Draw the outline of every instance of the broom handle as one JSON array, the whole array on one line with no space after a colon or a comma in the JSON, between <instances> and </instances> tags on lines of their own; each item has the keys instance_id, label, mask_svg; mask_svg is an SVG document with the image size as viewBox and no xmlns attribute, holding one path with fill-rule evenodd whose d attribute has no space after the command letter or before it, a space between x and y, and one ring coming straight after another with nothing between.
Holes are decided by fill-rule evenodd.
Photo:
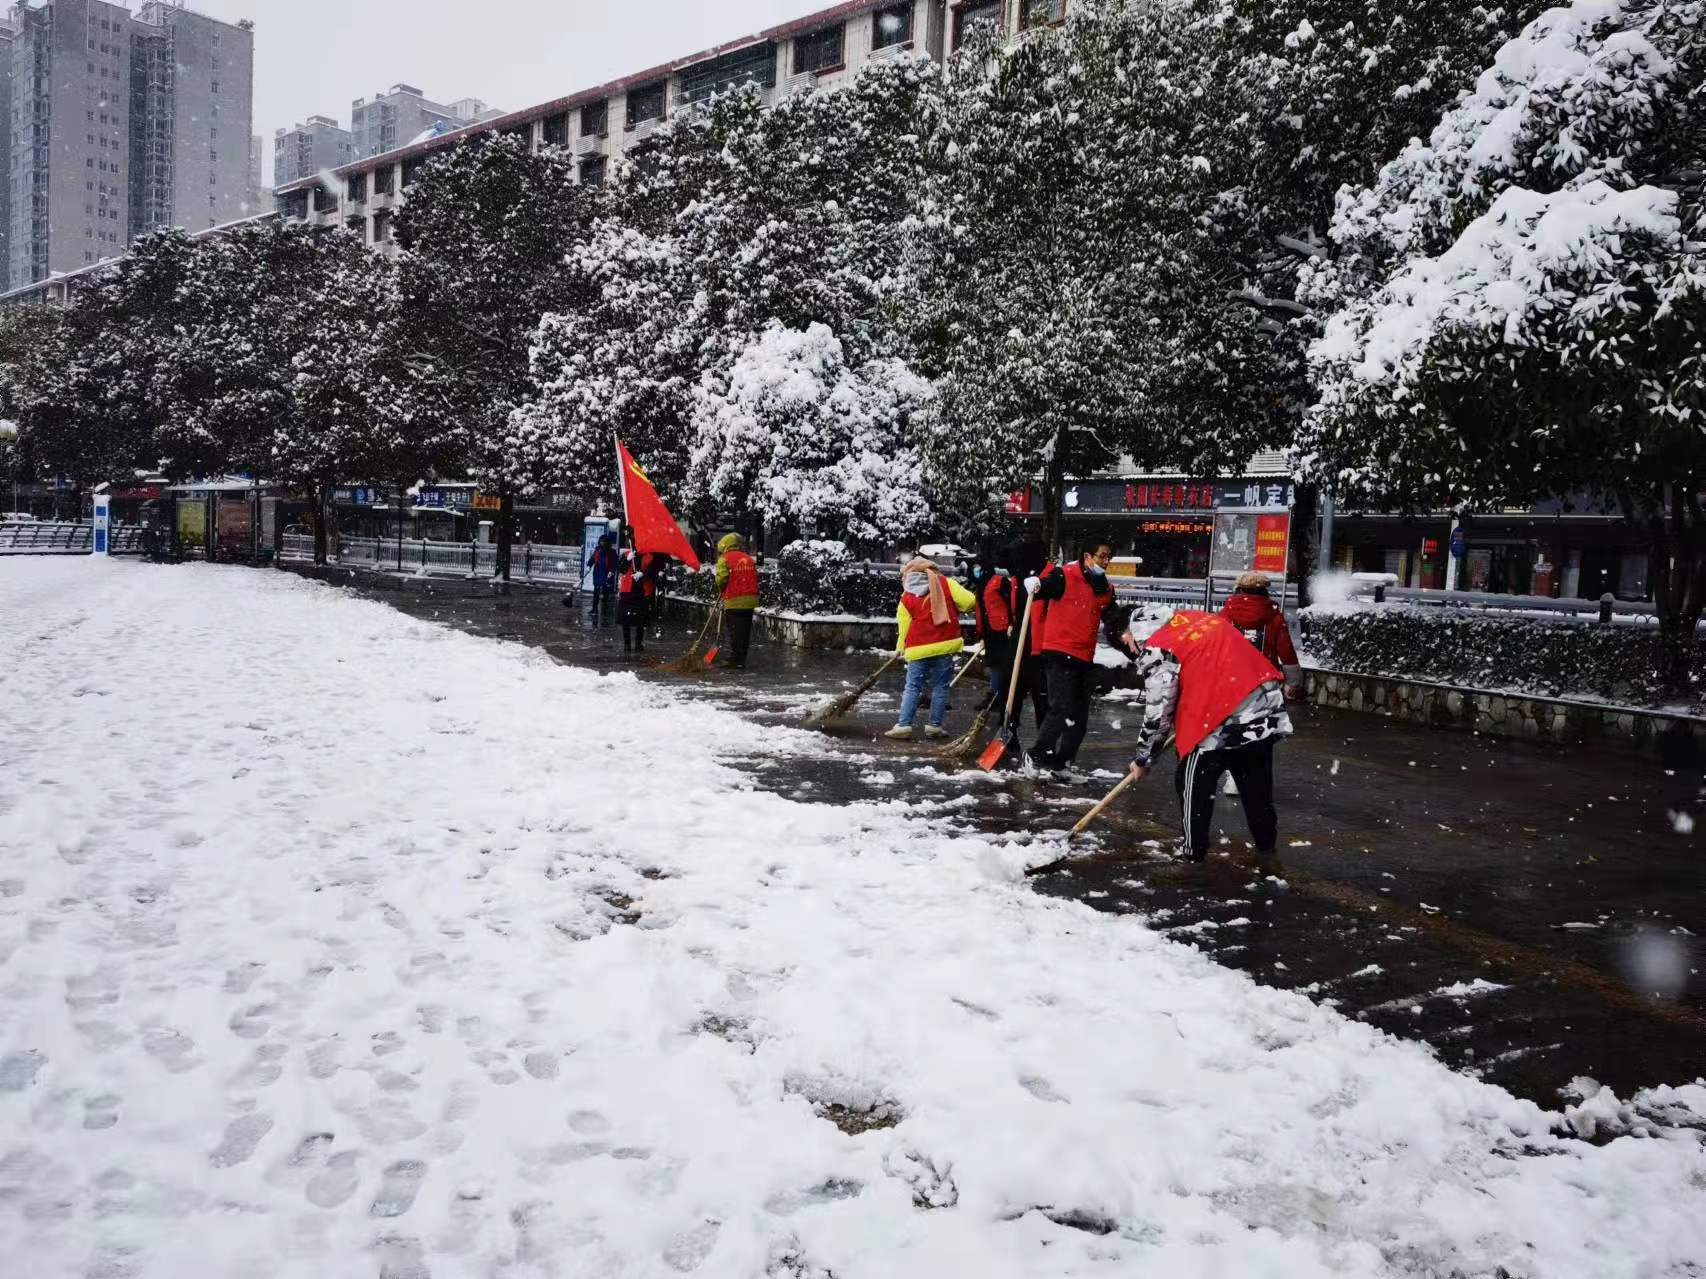
<instances>
[{"instance_id":1,"label":"broom handle","mask_svg":"<svg viewBox=\"0 0 1706 1279\"><path fill-rule=\"evenodd\" d=\"M856 691L856 696L861 696L872 688L880 679L900 658L901 654L897 652L889 657L887 661L863 682Z\"/></svg>"},{"instance_id":2,"label":"broom handle","mask_svg":"<svg viewBox=\"0 0 1706 1279\"><path fill-rule=\"evenodd\" d=\"M1019 669L1026 651L1026 645L1032 610L1032 600L1031 593L1026 591L1024 611L1008 679L1009 686L1003 720L1004 725L1011 722L1019 681Z\"/></svg>"},{"instance_id":3,"label":"broom handle","mask_svg":"<svg viewBox=\"0 0 1706 1279\"><path fill-rule=\"evenodd\" d=\"M977 657L982 654L985 645L979 644L971 650L967 660L961 667L950 684L950 689L956 686L973 664Z\"/></svg>"},{"instance_id":4,"label":"broom handle","mask_svg":"<svg viewBox=\"0 0 1706 1279\"><path fill-rule=\"evenodd\" d=\"M1136 779L1135 774L1128 772L1124 778L1072 828L1069 837L1079 834L1109 807Z\"/></svg>"}]
</instances>

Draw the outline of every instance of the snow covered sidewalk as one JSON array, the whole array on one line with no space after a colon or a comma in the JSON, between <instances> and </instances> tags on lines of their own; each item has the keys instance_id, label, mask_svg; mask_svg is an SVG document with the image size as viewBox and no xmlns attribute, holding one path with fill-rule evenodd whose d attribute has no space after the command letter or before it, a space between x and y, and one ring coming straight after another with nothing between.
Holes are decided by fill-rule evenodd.
<instances>
[{"instance_id":1,"label":"snow covered sidewalk","mask_svg":"<svg viewBox=\"0 0 1706 1279\"><path fill-rule=\"evenodd\" d=\"M869 1279L1140 1274L1164 1276L1675 1276L1706 1270L1706 1150L1686 1131L1593 1146L1553 1136L1551 1116L1304 999L1257 986L1138 924L1032 895L1014 878L1027 855L898 806L814 806L761 792L725 761L758 752L804 757L827 747L635 682L557 666L536 651L462 636L281 573L75 561L0 564L0 1271L36 1279L709 1275Z\"/></svg>"}]
</instances>

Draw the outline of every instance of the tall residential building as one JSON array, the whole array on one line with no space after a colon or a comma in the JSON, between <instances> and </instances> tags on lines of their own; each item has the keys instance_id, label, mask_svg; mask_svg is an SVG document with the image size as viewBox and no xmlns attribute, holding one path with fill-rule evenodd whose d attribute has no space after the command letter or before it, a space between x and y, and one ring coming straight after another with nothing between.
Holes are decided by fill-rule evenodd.
<instances>
[{"instance_id":1,"label":"tall residential building","mask_svg":"<svg viewBox=\"0 0 1706 1279\"><path fill-rule=\"evenodd\" d=\"M8 280L13 287L121 254L128 242L130 123L130 14L124 6L96 0L52 0L15 5L13 14Z\"/></svg>"},{"instance_id":2,"label":"tall residential building","mask_svg":"<svg viewBox=\"0 0 1706 1279\"><path fill-rule=\"evenodd\" d=\"M358 158L354 134L340 127L336 120L325 116L310 116L306 121L288 130L280 128L274 132L274 185L282 185L341 167Z\"/></svg>"},{"instance_id":3,"label":"tall residential building","mask_svg":"<svg viewBox=\"0 0 1706 1279\"><path fill-rule=\"evenodd\" d=\"M133 236L166 224L199 229L242 216L248 195L253 43L250 25L221 23L162 0L151 0L133 17L124 5L97 0L28 0L13 6L7 64L10 80L7 132L6 287L14 288L122 255Z\"/></svg>"},{"instance_id":4,"label":"tall residential building","mask_svg":"<svg viewBox=\"0 0 1706 1279\"><path fill-rule=\"evenodd\" d=\"M197 230L233 221L255 212L250 202L254 39L252 22L226 23L181 7L181 0L147 0L132 23L132 236L170 225Z\"/></svg>"},{"instance_id":5,"label":"tall residential building","mask_svg":"<svg viewBox=\"0 0 1706 1279\"><path fill-rule=\"evenodd\" d=\"M475 99L468 99L449 105L428 101L419 88L399 83L371 100L357 99L352 103L350 131L356 139L357 159L373 156L409 143L432 129L447 131L474 123L477 117L490 114L484 104ZM457 113L469 108L475 109L468 116ZM281 184L275 175L275 186Z\"/></svg>"}]
</instances>

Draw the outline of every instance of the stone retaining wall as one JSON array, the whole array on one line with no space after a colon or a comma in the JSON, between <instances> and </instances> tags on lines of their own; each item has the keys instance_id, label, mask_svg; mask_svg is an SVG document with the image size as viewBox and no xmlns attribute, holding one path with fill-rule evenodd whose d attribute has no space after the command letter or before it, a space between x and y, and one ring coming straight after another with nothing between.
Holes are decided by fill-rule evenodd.
<instances>
[{"instance_id":1,"label":"stone retaining wall","mask_svg":"<svg viewBox=\"0 0 1706 1279\"><path fill-rule=\"evenodd\" d=\"M1306 672L1308 700L1318 705L1388 715L1411 722L1465 729L1496 736L1569 743L1595 740L1617 742L1645 749L1657 749L1661 738L1672 739L1676 734L1706 742L1706 719L1585 702L1495 693L1440 684L1315 669Z\"/></svg>"}]
</instances>

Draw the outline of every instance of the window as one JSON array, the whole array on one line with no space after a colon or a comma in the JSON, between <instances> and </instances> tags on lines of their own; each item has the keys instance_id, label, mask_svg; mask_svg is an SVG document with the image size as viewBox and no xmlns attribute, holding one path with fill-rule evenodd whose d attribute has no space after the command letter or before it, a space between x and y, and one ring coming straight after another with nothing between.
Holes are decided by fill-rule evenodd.
<instances>
[{"instance_id":1,"label":"window","mask_svg":"<svg viewBox=\"0 0 1706 1279\"><path fill-rule=\"evenodd\" d=\"M756 84L764 88L774 87L776 77L776 45L772 42L764 42L691 65L679 72L679 96L683 102L699 102L721 93L749 84Z\"/></svg>"},{"instance_id":2,"label":"window","mask_svg":"<svg viewBox=\"0 0 1706 1279\"><path fill-rule=\"evenodd\" d=\"M630 129L648 121L661 120L665 113L665 99L666 81L660 81L630 90L627 96L626 126Z\"/></svg>"},{"instance_id":3,"label":"window","mask_svg":"<svg viewBox=\"0 0 1706 1279\"><path fill-rule=\"evenodd\" d=\"M373 190L375 195L391 195L394 191L394 169L388 165L373 172Z\"/></svg>"},{"instance_id":4,"label":"window","mask_svg":"<svg viewBox=\"0 0 1706 1279\"><path fill-rule=\"evenodd\" d=\"M372 221L372 239L374 243L385 243L390 241L392 237L391 231L392 215L390 210L382 210L375 212Z\"/></svg>"},{"instance_id":5,"label":"window","mask_svg":"<svg viewBox=\"0 0 1706 1279\"><path fill-rule=\"evenodd\" d=\"M547 117L542 121L541 130L542 144L550 146L561 146L567 141L568 117L567 113Z\"/></svg>"},{"instance_id":6,"label":"window","mask_svg":"<svg viewBox=\"0 0 1706 1279\"><path fill-rule=\"evenodd\" d=\"M606 158L600 154L584 158L579 164L579 177L581 185L589 187L600 187L604 184L606 169Z\"/></svg>"},{"instance_id":7,"label":"window","mask_svg":"<svg viewBox=\"0 0 1706 1279\"><path fill-rule=\"evenodd\" d=\"M356 204L365 202L367 197L367 174L357 174L351 176L347 183L349 199Z\"/></svg>"},{"instance_id":8,"label":"window","mask_svg":"<svg viewBox=\"0 0 1706 1279\"><path fill-rule=\"evenodd\" d=\"M1066 0L1020 0L1019 17L1019 25L1021 30L1055 24L1064 20Z\"/></svg>"},{"instance_id":9,"label":"window","mask_svg":"<svg viewBox=\"0 0 1706 1279\"><path fill-rule=\"evenodd\" d=\"M337 201L330 191L321 185L316 185L313 189L313 205L315 213L326 213L336 211Z\"/></svg>"},{"instance_id":10,"label":"window","mask_svg":"<svg viewBox=\"0 0 1706 1279\"><path fill-rule=\"evenodd\" d=\"M429 158L425 156L418 156L405 161L402 166L401 184L406 189L414 185L419 175L427 163Z\"/></svg>"},{"instance_id":11,"label":"window","mask_svg":"<svg viewBox=\"0 0 1706 1279\"><path fill-rule=\"evenodd\" d=\"M211 93L218 94L220 91L220 82L217 80L212 80L210 87Z\"/></svg>"},{"instance_id":12,"label":"window","mask_svg":"<svg viewBox=\"0 0 1706 1279\"><path fill-rule=\"evenodd\" d=\"M583 106L580 113L580 135L584 137L591 136L604 137L608 131L608 98L595 103Z\"/></svg>"},{"instance_id":13,"label":"window","mask_svg":"<svg viewBox=\"0 0 1706 1279\"><path fill-rule=\"evenodd\" d=\"M954 13L953 47L957 48L977 30L998 30L1002 11L1002 0L973 0L961 5Z\"/></svg>"},{"instance_id":14,"label":"window","mask_svg":"<svg viewBox=\"0 0 1706 1279\"><path fill-rule=\"evenodd\" d=\"M914 5L911 0L902 3L892 4L876 11L873 17L873 31L872 48L877 50L910 44L913 37Z\"/></svg>"},{"instance_id":15,"label":"window","mask_svg":"<svg viewBox=\"0 0 1706 1279\"><path fill-rule=\"evenodd\" d=\"M837 69L844 65L844 45L845 23L795 38L794 45L793 74L816 73Z\"/></svg>"}]
</instances>

